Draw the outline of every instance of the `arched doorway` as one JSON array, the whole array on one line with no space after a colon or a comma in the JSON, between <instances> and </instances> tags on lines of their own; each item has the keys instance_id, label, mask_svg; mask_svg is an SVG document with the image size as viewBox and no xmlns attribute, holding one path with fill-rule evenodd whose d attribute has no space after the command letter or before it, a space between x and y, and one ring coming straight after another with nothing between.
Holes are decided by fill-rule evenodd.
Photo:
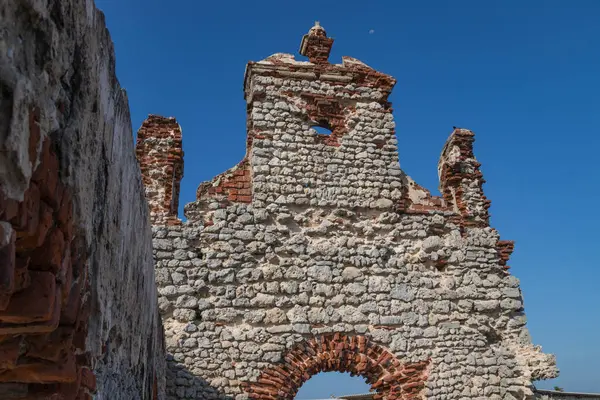
<instances>
[{"instance_id":1,"label":"arched doorway","mask_svg":"<svg viewBox=\"0 0 600 400\"><path fill-rule=\"evenodd\" d=\"M369 341L365 336L348 336L337 333L312 338L298 344L286 353L281 362L270 368L263 370L256 382L248 382L242 385L250 399L273 400L294 400L302 384L315 374L332 371L345 372L363 377L374 394L374 400L415 400L423 398L422 394L427 379L429 360L413 363L403 363L390 352L382 347Z\"/></svg>"},{"instance_id":2,"label":"arched doorway","mask_svg":"<svg viewBox=\"0 0 600 400\"><path fill-rule=\"evenodd\" d=\"M305 382L299 389L294 400L309 400L337 398L343 396L369 393L370 387L361 376L353 376L349 373L331 371L329 372L321 372L314 375Z\"/></svg>"}]
</instances>

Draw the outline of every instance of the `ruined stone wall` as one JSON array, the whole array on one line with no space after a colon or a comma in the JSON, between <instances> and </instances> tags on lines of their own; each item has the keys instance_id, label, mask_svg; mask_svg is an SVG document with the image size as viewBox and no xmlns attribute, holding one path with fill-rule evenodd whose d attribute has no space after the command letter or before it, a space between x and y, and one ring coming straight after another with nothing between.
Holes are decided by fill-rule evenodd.
<instances>
[{"instance_id":1,"label":"ruined stone wall","mask_svg":"<svg viewBox=\"0 0 600 400\"><path fill-rule=\"evenodd\" d=\"M105 26L103 14L95 8L93 1L51 0L17 0L0 2L0 374L0 399L164 399L164 346L154 278L148 208L134 151L127 98L116 80L113 46Z\"/></svg>"},{"instance_id":2,"label":"ruined stone wall","mask_svg":"<svg viewBox=\"0 0 600 400\"><path fill-rule=\"evenodd\" d=\"M168 356L168 399L227 398L292 399L303 382L319 371L346 371L365 377L379 399L523 399L533 397L531 381L556 376L554 357L544 354L530 342L518 280L509 274L507 263L514 243L502 240L488 222L489 203L482 191L483 179L473 152L473 132L455 128L444 148L439 164L441 197L434 197L400 171L393 119L387 97L396 81L347 56L341 65L329 64L326 57L333 42L318 25L303 38L301 51L311 62L296 61L292 55L278 54L247 66L245 86L248 114L247 154L238 165L198 187L198 199L185 207L187 222L168 226L157 218L153 228L159 304L164 323ZM138 150L148 138L144 125L138 134ZM332 130L330 135L318 134L312 127L319 125ZM154 174L151 164L145 174Z\"/></svg>"}]
</instances>

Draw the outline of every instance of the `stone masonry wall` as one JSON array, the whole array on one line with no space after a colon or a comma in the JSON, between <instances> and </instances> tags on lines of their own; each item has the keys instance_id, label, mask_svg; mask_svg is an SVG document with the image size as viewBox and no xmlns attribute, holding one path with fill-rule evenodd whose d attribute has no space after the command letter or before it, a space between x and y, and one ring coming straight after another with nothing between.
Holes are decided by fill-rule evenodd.
<instances>
[{"instance_id":1,"label":"stone masonry wall","mask_svg":"<svg viewBox=\"0 0 600 400\"><path fill-rule=\"evenodd\" d=\"M296 61L291 54L278 54L247 66L244 86L248 112L247 154L238 165L199 187L197 200L185 207L187 222L169 226L157 220L153 226L156 275L168 354L167 399L293 399L300 385L318 371L348 371L366 378L379 399L532 399L532 381L557 375L554 358L530 343L518 279L509 274L507 265L514 243L501 240L488 221L489 202L482 193L483 178L473 152L474 134L466 129L455 129L446 143L439 163L441 197L433 196L403 173L398 164L398 152L391 106L387 100L396 80L346 56L340 66L327 61L333 41L318 24L303 39L300 52L311 61ZM330 136L316 133L314 125L331 129Z\"/></svg>"},{"instance_id":2,"label":"stone masonry wall","mask_svg":"<svg viewBox=\"0 0 600 400\"><path fill-rule=\"evenodd\" d=\"M113 46L105 26L103 14L95 8L93 1L51 0L16 0L0 2L0 399L164 399L164 343L157 303L148 208L134 151L127 98L116 80Z\"/></svg>"}]
</instances>

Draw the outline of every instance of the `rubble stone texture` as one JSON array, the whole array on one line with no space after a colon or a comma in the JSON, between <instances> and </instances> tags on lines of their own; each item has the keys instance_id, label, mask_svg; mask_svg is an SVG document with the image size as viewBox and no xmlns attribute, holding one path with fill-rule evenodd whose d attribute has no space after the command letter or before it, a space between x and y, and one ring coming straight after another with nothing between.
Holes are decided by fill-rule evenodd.
<instances>
[{"instance_id":1,"label":"rubble stone texture","mask_svg":"<svg viewBox=\"0 0 600 400\"><path fill-rule=\"evenodd\" d=\"M141 176L134 152L127 98L116 80L113 46L105 26L103 14L96 10L93 1L53 0L13 0L0 3L0 399L97 399L164 399L165 354L152 259L152 235Z\"/></svg>"},{"instance_id":2,"label":"rubble stone texture","mask_svg":"<svg viewBox=\"0 0 600 400\"><path fill-rule=\"evenodd\" d=\"M396 81L355 59L343 56L342 64L329 64L328 55L334 42L318 24L302 40L300 52L310 61L296 61L293 55L279 53L247 66L244 83L248 114L247 154L238 165L198 187L197 200L185 206L186 223L165 222L165 214L173 215L181 160L171 156L171 162L153 165L151 154L182 155L175 121L152 116L138 132L138 152L153 213L154 252L161 314L164 322L168 355L167 399L293 399L299 386L317 371L349 371L367 378L380 399L524 399L533 397L532 381L557 376L554 358L531 344L518 280L507 271L513 242L500 240L498 232L489 226L489 201L484 197L482 175L473 153L474 135L470 130L455 128L444 147L438 167L442 197L433 196L400 170L394 120L388 97ZM163 132L153 138L153 127L170 125L173 140L164 140ZM316 133L316 125L331 130L329 135Z\"/></svg>"}]
</instances>

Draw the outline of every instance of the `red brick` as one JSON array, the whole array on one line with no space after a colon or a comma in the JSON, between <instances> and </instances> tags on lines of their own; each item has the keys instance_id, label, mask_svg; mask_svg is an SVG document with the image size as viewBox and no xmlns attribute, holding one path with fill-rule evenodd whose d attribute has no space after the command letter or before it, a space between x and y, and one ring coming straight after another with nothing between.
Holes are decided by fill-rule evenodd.
<instances>
[{"instance_id":1,"label":"red brick","mask_svg":"<svg viewBox=\"0 0 600 400\"><path fill-rule=\"evenodd\" d=\"M81 391L81 369L77 367L77 377L75 381L70 383L63 383L59 385L55 388L54 393L60 393L60 396L62 396L61 400L75 400Z\"/></svg>"},{"instance_id":2,"label":"red brick","mask_svg":"<svg viewBox=\"0 0 600 400\"><path fill-rule=\"evenodd\" d=\"M389 352L381 347L371 343L363 336L348 336L337 333L311 339L294 347L283 357L284 361L270 368L264 369L256 382L242 384L242 388L251 398L287 400L293 400L299 387L313 375L320 372L329 371L349 372L363 377L372 384L372 389L377 389L380 398L393 399L416 399L420 391L426 385L428 360L419 363L403 364ZM405 391L398 383L406 384Z\"/></svg>"},{"instance_id":3,"label":"red brick","mask_svg":"<svg viewBox=\"0 0 600 400\"><path fill-rule=\"evenodd\" d=\"M56 292L54 296L55 300L53 309L52 309L50 318L46 321L25 323L21 324L4 323L0 323L0 335L38 334L51 332L57 328L59 323L61 302L60 299L60 293Z\"/></svg>"},{"instance_id":4,"label":"red brick","mask_svg":"<svg viewBox=\"0 0 600 400\"><path fill-rule=\"evenodd\" d=\"M42 359L55 362L61 361L65 354L72 350L71 349L73 339L74 331L73 327L58 327L57 329L50 333L43 335L31 335L26 338L27 348L26 356L29 357Z\"/></svg>"},{"instance_id":5,"label":"red brick","mask_svg":"<svg viewBox=\"0 0 600 400\"><path fill-rule=\"evenodd\" d=\"M0 220L11 221L18 214L19 204L16 200L9 199L5 196L2 190L0 190Z\"/></svg>"},{"instance_id":6,"label":"red brick","mask_svg":"<svg viewBox=\"0 0 600 400\"><path fill-rule=\"evenodd\" d=\"M142 174L143 182L146 187L146 195L150 206L151 218L159 219L162 224L164 218L177 217L180 181L183 175L183 151L181 147L181 129L174 118L165 118L151 114L138 131L136 145L136 154ZM168 145L163 141L157 144L147 138L170 139ZM152 156L147 154L153 152Z\"/></svg>"},{"instance_id":7,"label":"red brick","mask_svg":"<svg viewBox=\"0 0 600 400\"><path fill-rule=\"evenodd\" d=\"M20 324L33 322L48 321L51 319L54 308L56 297L56 286L54 274L47 272L31 272L31 285L26 289L13 295L7 308L0 312L0 322L15 324Z\"/></svg>"},{"instance_id":8,"label":"red brick","mask_svg":"<svg viewBox=\"0 0 600 400\"><path fill-rule=\"evenodd\" d=\"M39 185L42 198L54 205L59 177L59 164L57 156L51 148L51 141L47 138L42 145L42 151L40 157L40 162L33 175L32 180Z\"/></svg>"},{"instance_id":9,"label":"red brick","mask_svg":"<svg viewBox=\"0 0 600 400\"><path fill-rule=\"evenodd\" d=\"M97 391L96 390L96 378L93 372L88 368L82 368L81 371L81 385L86 388L93 392Z\"/></svg>"},{"instance_id":10,"label":"red brick","mask_svg":"<svg viewBox=\"0 0 600 400\"><path fill-rule=\"evenodd\" d=\"M42 363L38 362L24 363L19 365L15 368L2 373L0 373L0 382L19 382L42 383L64 383L75 382L77 379L77 370L74 355L69 354L63 362L57 363Z\"/></svg>"},{"instance_id":11,"label":"red brick","mask_svg":"<svg viewBox=\"0 0 600 400\"><path fill-rule=\"evenodd\" d=\"M53 211L51 207L42 200L40 204L37 228L35 232L26 236L21 236L17 242L17 247L21 250L32 250L41 246L44 242L48 232L54 223L53 216Z\"/></svg>"},{"instance_id":12,"label":"red brick","mask_svg":"<svg viewBox=\"0 0 600 400\"><path fill-rule=\"evenodd\" d=\"M31 255L30 269L44 271L51 271L56 274L61 268L66 246L63 233L60 229L54 228L48 235L42 247Z\"/></svg>"},{"instance_id":13,"label":"red brick","mask_svg":"<svg viewBox=\"0 0 600 400\"><path fill-rule=\"evenodd\" d=\"M20 354L21 347L22 337L18 337L10 339L0 342L0 370L7 369L11 369L16 366L17 360Z\"/></svg>"},{"instance_id":14,"label":"red brick","mask_svg":"<svg viewBox=\"0 0 600 400\"><path fill-rule=\"evenodd\" d=\"M16 239L16 235L10 224L3 222L5 223L0 223L0 310L6 308L8 300L10 297L14 289L14 280L16 261L15 257L16 247L15 243Z\"/></svg>"},{"instance_id":15,"label":"red brick","mask_svg":"<svg viewBox=\"0 0 600 400\"><path fill-rule=\"evenodd\" d=\"M18 213L11 221L18 234L18 237L31 235L35 233L39 219L40 196L40 192L38 187L35 183L31 183L29 187L24 194L24 200L19 204Z\"/></svg>"},{"instance_id":16,"label":"red brick","mask_svg":"<svg viewBox=\"0 0 600 400\"><path fill-rule=\"evenodd\" d=\"M26 288L30 285L31 279L30 274L28 268L30 258L27 256L17 256L16 260L15 269L15 292Z\"/></svg>"},{"instance_id":17,"label":"red brick","mask_svg":"<svg viewBox=\"0 0 600 400\"><path fill-rule=\"evenodd\" d=\"M73 325L76 323L81 304L81 288L83 279L80 277L76 284L72 285L67 299L65 303L63 303L63 307L61 311L60 324L63 325Z\"/></svg>"}]
</instances>

